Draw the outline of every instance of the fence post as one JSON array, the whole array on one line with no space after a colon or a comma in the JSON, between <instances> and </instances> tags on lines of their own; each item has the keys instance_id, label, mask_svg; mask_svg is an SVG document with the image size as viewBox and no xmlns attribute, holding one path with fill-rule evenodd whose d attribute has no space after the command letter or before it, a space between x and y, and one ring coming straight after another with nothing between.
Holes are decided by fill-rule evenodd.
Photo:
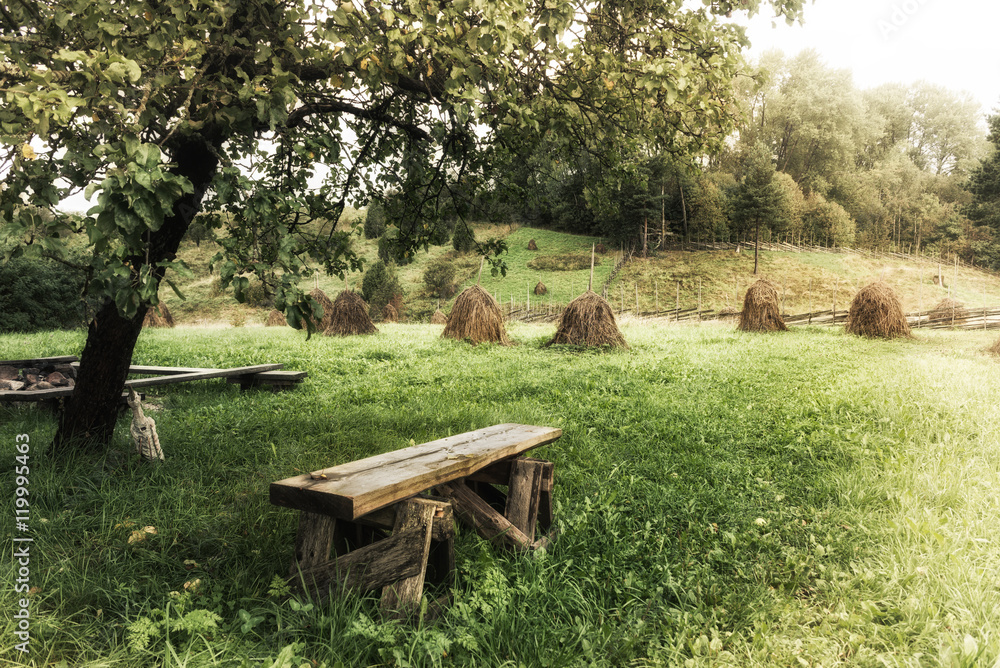
<instances>
[{"instance_id":1,"label":"fence post","mask_svg":"<svg viewBox=\"0 0 1000 668\"><path fill-rule=\"evenodd\" d=\"M836 325L836 303L837 293L839 289L839 275L836 280L835 289L833 303L833 315L832 324Z\"/></svg>"}]
</instances>

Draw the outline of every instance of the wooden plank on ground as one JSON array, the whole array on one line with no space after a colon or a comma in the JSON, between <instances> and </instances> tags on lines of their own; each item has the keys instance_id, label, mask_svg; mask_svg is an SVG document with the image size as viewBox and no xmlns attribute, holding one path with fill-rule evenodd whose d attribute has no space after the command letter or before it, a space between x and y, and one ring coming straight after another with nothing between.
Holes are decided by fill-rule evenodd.
<instances>
[{"instance_id":1,"label":"wooden plank on ground","mask_svg":"<svg viewBox=\"0 0 1000 668\"><path fill-rule=\"evenodd\" d=\"M556 428L515 424L502 424L418 445L275 482L270 485L270 500L273 504L350 519L354 519L435 486L470 474L486 466L556 440L561 436L563 430Z\"/></svg>"},{"instance_id":2,"label":"wooden plank on ground","mask_svg":"<svg viewBox=\"0 0 1000 668\"><path fill-rule=\"evenodd\" d=\"M41 365L70 363L79 359L76 355L69 356L61 356L38 358L0 361L0 366L13 366L21 368L26 367L33 367Z\"/></svg>"},{"instance_id":3,"label":"wooden plank on ground","mask_svg":"<svg viewBox=\"0 0 1000 668\"><path fill-rule=\"evenodd\" d=\"M147 378L126 380L126 387L137 388L165 385L190 381L218 378L225 378L279 369L284 365L277 362L277 364L267 364L227 369L215 369Z\"/></svg>"}]
</instances>

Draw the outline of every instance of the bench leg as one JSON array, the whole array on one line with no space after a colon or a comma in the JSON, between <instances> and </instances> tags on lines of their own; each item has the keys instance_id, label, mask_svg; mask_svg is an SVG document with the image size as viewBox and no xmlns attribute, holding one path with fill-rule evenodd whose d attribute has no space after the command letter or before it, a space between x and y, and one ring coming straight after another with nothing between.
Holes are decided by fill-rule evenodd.
<instances>
[{"instance_id":1,"label":"bench leg","mask_svg":"<svg viewBox=\"0 0 1000 668\"><path fill-rule=\"evenodd\" d=\"M400 617L408 617L420 609L420 604L427 567L434 516L439 504L414 498L398 505L393 533L398 534L407 530L418 529L423 533L424 539L418 548L419 554L413 556L420 564L419 572L412 576L400 580L383 588L381 602L381 609Z\"/></svg>"},{"instance_id":2,"label":"bench leg","mask_svg":"<svg viewBox=\"0 0 1000 668\"><path fill-rule=\"evenodd\" d=\"M298 529L296 537L294 558L290 570L290 577L296 578L299 572L328 562L335 529L335 520L328 516L304 511L300 511Z\"/></svg>"},{"instance_id":3,"label":"bench leg","mask_svg":"<svg viewBox=\"0 0 1000 668\"><path fill-rule=\"evenodd\" d=\"M524 533L530 540L534 540L536 523L539 511L544 466L542 462L529 461L524 459L517 459L512 463L506 507L504 514L510 522Z\"/></svg>"}]
</instances>

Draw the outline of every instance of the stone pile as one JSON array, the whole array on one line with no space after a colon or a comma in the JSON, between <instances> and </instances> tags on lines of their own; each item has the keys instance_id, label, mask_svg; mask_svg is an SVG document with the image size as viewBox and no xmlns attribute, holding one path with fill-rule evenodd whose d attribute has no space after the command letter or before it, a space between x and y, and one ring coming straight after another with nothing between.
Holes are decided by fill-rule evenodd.
<instances>
[{"instance_id":1,"label":"stone pile","mask_svg":"<svg viewBox=\"0 0 1000 668\"><path fill-rule=\"evenodd\" d=\"M55 364L38 367L27 367L19 369L12 366L0 366L0 390L12 390L33 391L51 389L61 387L74 387L77 373L76 368L68 364Z\"/></svg>"}]
</instances>

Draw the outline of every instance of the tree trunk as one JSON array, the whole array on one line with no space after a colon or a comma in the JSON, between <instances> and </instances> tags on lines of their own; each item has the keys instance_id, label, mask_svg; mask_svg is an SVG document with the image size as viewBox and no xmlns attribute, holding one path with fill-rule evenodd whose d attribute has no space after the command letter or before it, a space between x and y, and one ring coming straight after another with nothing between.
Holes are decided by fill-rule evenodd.
<instances>
[{"instance_id":1,"label":"tree trunk","mask_svg":"<svg viewBox=\"0 0 1000 668\"><path fill-rule=\"evenodd\" d=\"M758 271L759 247L759 237L760 221L758 220L755 225L755 243L754 266L754 275L757 275Z\"/></svg>"},{"instance_id":2,"label":"tree trunk","mask_svg":"<svg viewBox=\"0 0 1000 668\"><path fill-rule=\"evenodd\" d=\"M118 417L120 398L131 362L133 353L149 303L142 303L132 318L123 317L112 300L107 300L89 326L87 339L81 358L74 392L66 402L53 443L53 453L57 455L72 447L82 447L95 450L109 443ZM174 203L173 211L160 228L149 235L148 256L129 258L135 272L144 264L151 264L158 284L166 269L156 265L173 258L194 216L200 211L202 198L214 175L218 164L218 150L224 140L218 137L210 139L196 136L179 141L172 152L172 161L178 164L173 173L189 178L195 192L183 196Z\"/></svg>"},{"instance_id":3,"label":"tree trunk","mask_svg":"<svg viewBox=\"0 0 1000 668\"><path fill-rule=\"evenodd\" d=\"M689 236L687 212L686 211L686 204L683 190L683 186L678 177L679 188L682 207L682 213L684 236L685 240L688 240Z\"/></svg>"}]
</instances>

